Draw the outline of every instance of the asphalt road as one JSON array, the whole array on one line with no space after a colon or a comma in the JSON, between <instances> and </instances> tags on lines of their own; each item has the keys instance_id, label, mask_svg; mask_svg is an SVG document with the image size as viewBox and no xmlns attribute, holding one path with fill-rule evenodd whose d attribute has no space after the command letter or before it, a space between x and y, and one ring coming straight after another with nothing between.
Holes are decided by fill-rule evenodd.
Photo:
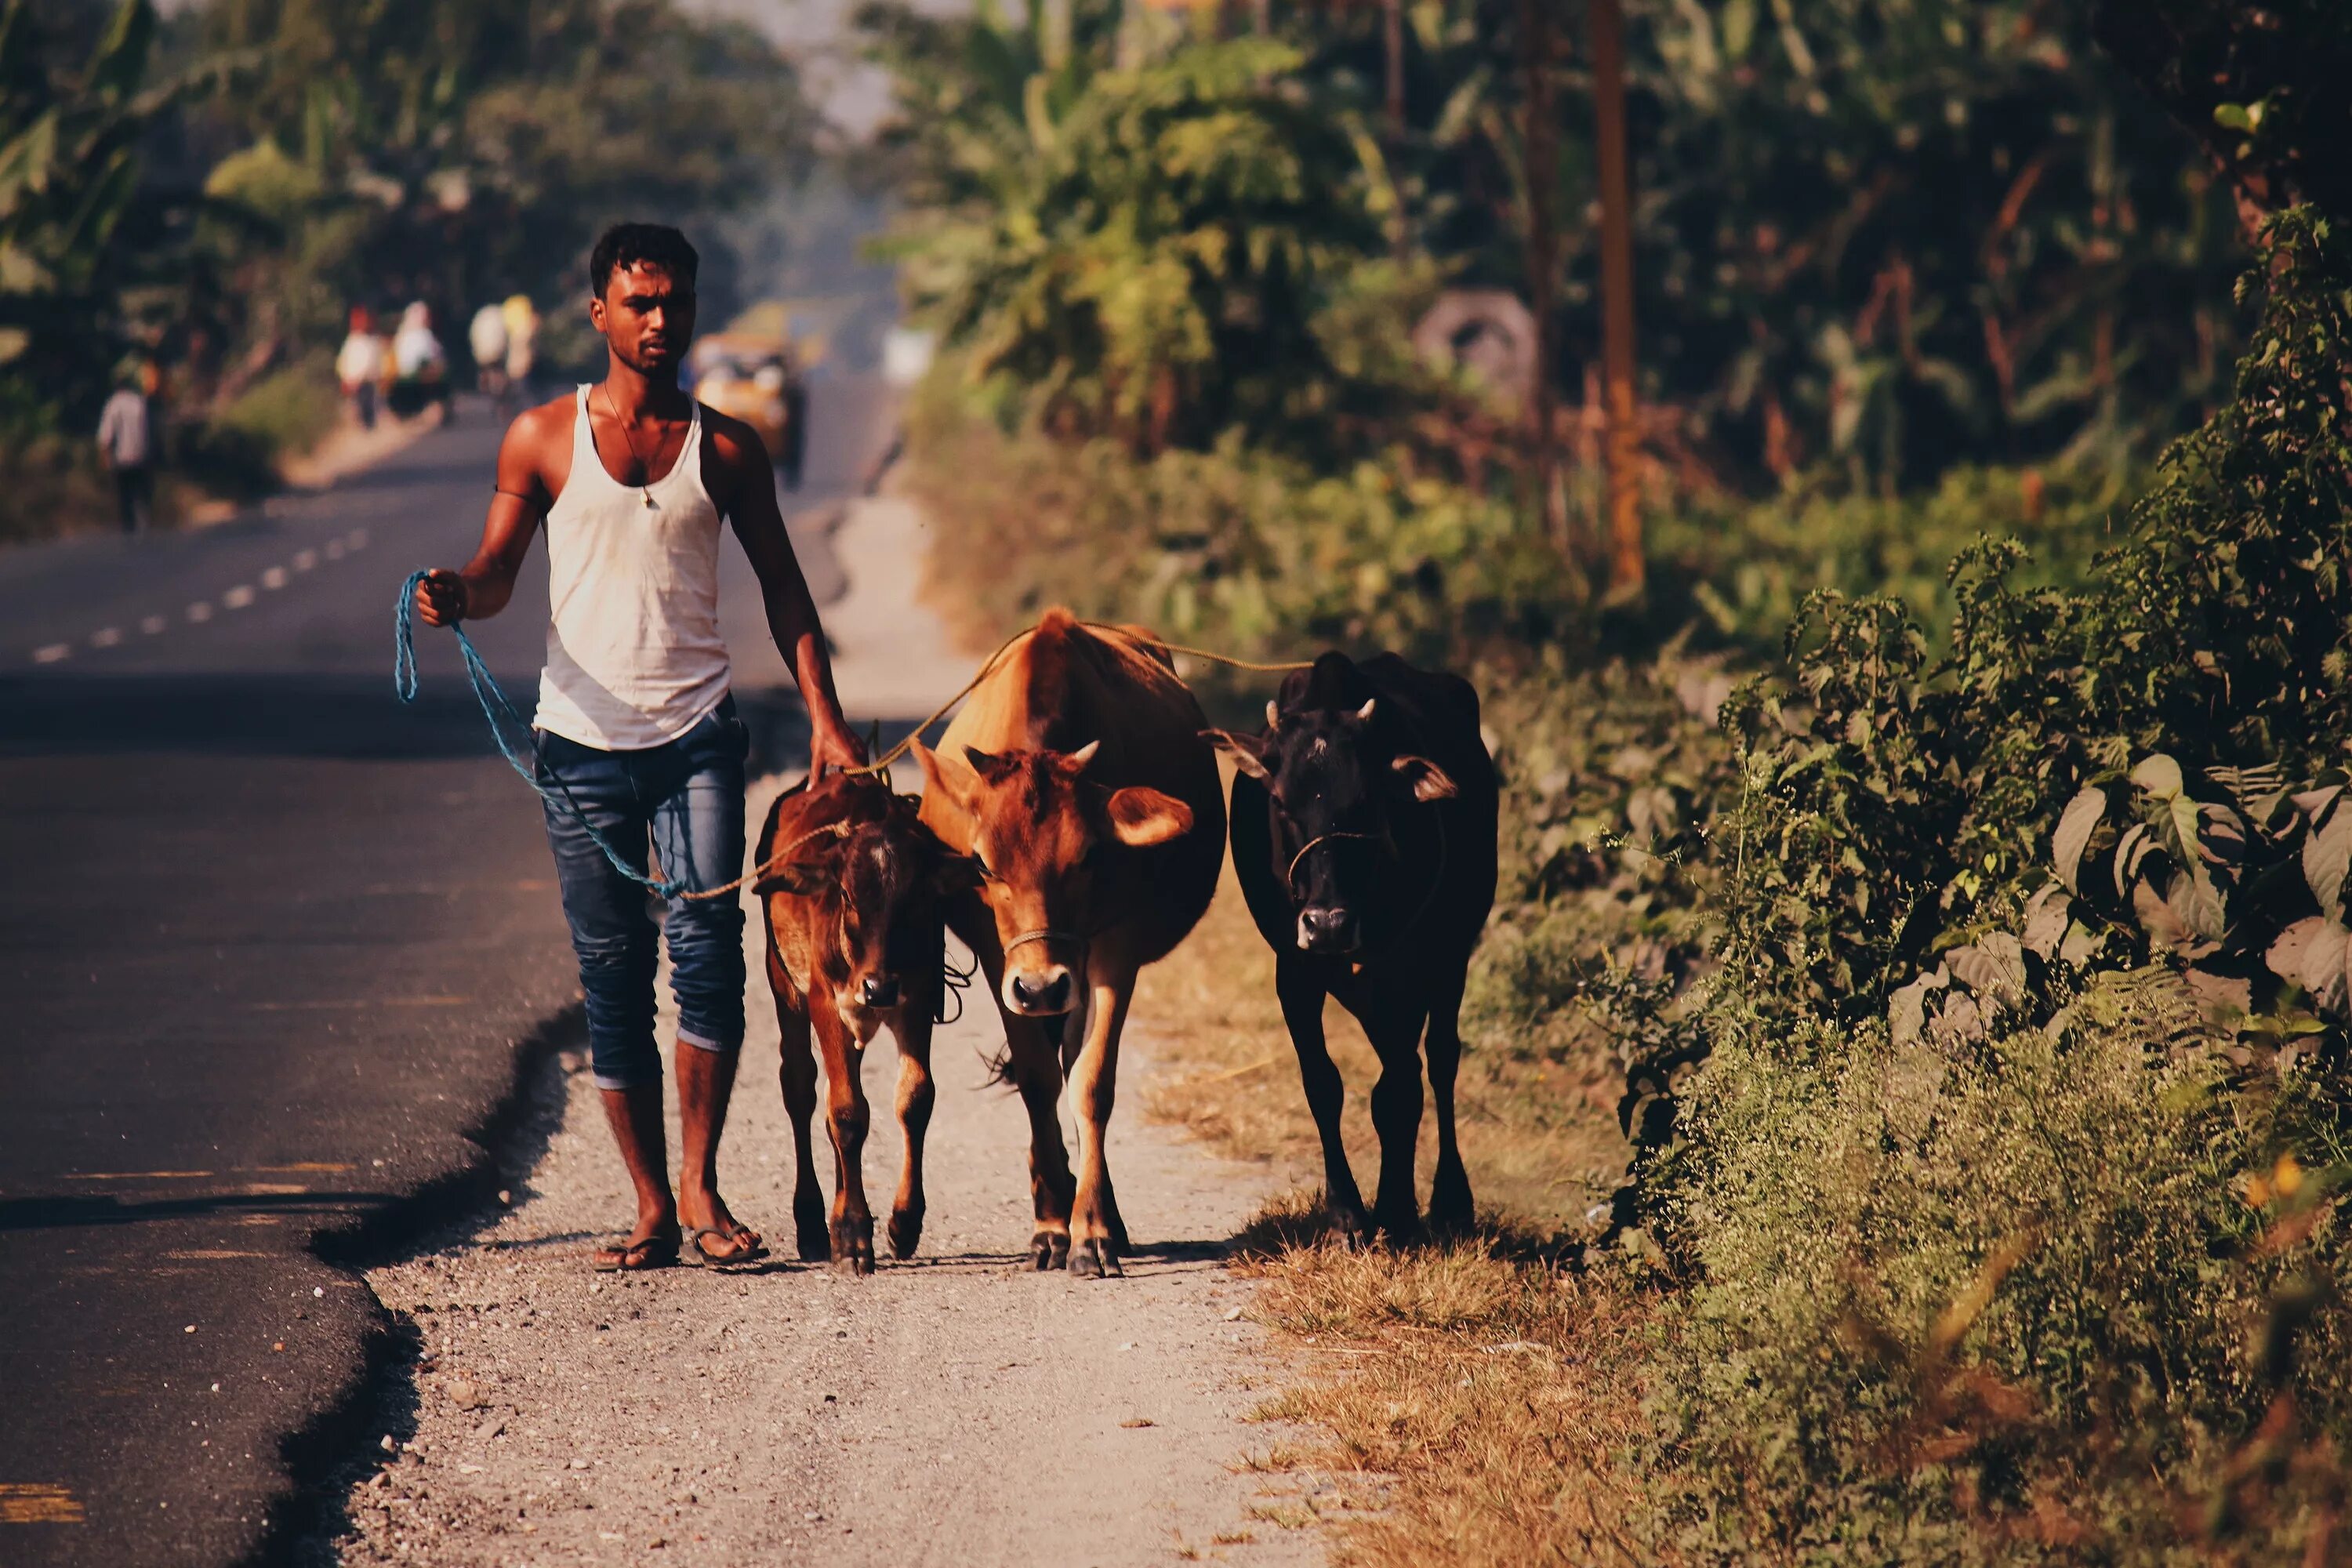
<instances>
[{"instance_id":1,"label":"asphalt road","mask_svg":"<svg viewBox=\"0 0 2352 1568\"><path fill-rule=\"evenodd\" d=\"M323 495L283 499L232 523L187 534L79 540L0 554L0 1563L215 1564L269 1555L299 1489L340 1456L383 1315L352 1266L484 1193L483 1138L496 1136L534 1047L576 1027L576 988L534 797L491 751L448 637L421 631L425 700L403 709L391 694L391 617L398 583L414 566L460 563L477 539L498 431L479 407ZM839 589L815 521L871 461L882 429L879 389L845 376L816 390L810 471L794 529L821 597ZM771 764L794 750L797 720L740 552L728 545L722 600L740 691ZM499 679L527 705L545 625L539 552L512 611L476 629Z\"/></svg>"}]
</instances>

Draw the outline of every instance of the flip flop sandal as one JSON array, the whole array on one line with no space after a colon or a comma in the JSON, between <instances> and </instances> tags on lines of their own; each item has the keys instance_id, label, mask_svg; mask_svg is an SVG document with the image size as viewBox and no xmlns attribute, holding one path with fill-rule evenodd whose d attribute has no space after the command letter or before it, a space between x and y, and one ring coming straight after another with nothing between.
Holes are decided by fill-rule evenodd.
<instances>
[{"instance_id":1,"label":"flip flop sandal","mask_svg":"<svg viewBox=\"0 0 2352 1568\"><path fill-rule=\"evenodd\" d=\"M621 1246L598 1248L592 1258L592 1268L597 1272L629 1272L645 1271L674 1266L679 1261L679 1241L675 1234L650 1237Z\"/></svg>"},{"instance_id":2,"label":"flip flop sandal","mask_svg":"<svg viewBox=\"0 0 2352 1568\"><path fill-rule=\"evenodd\" d=\"M769 1250L759 1235L739 1221L730 1226L696 1228L687 1233L684 1239L683 1260L697 1267L726 1268L755 1262L769 1257ZM705 1247L706 1238L714 1238L733 1244L739 1250L721 1255L712 1253Z\"/></svg>"}]
</instances>

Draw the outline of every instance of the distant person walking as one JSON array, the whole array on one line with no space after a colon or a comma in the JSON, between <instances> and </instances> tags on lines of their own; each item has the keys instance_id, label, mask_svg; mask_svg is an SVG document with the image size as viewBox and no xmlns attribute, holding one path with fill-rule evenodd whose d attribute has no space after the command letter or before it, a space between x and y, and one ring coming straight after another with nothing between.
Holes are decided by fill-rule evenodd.
<instances>
[{"instance_id":1,"label":"distant person walking","mask_svg":"<svg viewBox=\"0 0 2352 1568\"><path fill-rule=\"evenodd\" d=\"M475 364L478 390L491 399L499 416L508 416L510 386L507 370L509 344L504 303L495 302L483 305L475 313L468 326L468 343Z\"/></svg>"},{"instance_id":2,"label":"distant person walking","mask_svg":"<svg viewBox=\"0 0 2352 1568\"><path fill-rule=\"evenodd\" d=\"M389 365L387 345L374 330L372 318L365 307L353 307L350 313L348 332L336 358L336 373L345 400L362 429L373 429L376 421L379 392Z\"/></svg>"},{"instance_id":3,"label":"distant person walking","mask_svg":"<svg viewBox=\"0 0 2352 1568\"><path fill-rule=\"evenodd\" d=\"M101 412L97 436L101 462L113 477L122 532L134 535L152 526L154 447L152 403L142 386L140 370L127 367Z\"/></svg>"},{"instance_id":4,"label":"distant person walking","mask_svg":"<svg viewBox=\"0 0 2352 1568\"><path fill-rule=\"evenodd\" d=\"M421 300L408 304L392 342L396 414L405 416L421 412L426 405L437 403L442 406L445 425L452 415L450 377L444 347L433 329L430 308Z\"/></svg>"},{"instance_id":5,"label":"distant person walking","mask_svg":"<svg viewBox=\"0 0 2352 1568\"><path fill-rule=\"evenodd\" d=\"M520 293L510 296L501 306L508 343L505 370L509 385L516 396L528 396L535 367L535 341L540 326L539 315L529 296Z\"/></svg>"},{"instance_id":6,"label":"distant person walking","mask_svg":"<svg viewBox=\"0 0 2352 1568\"><path fill-rule=\"evenodd\" d=\"M636 1192L637 1219L625 1239L595 1253L598 1270L646 1269L679 1259L681 1219L701 1260L733 1264L765 1255L763 1238L732 1215L718 1192L717 1152L745 1031L742 900L672 897L657 929L643 887L614 869L576 810L643 876L652 845L663 872L693 889L717 888L740 875L744 862L744 764L751 739L731 696L731 665L717 616L721 520L730 522L759 580L771 633L793 668L812 724L811 774L864 761L864 749L842 718L820 619L780 515L774 469L757 433L740 421L697 404L677 380L695 331L698 253L675 228L630 224L607 230L591 255L589 319L609 346L605 378L518 416L503 438L481 544L464 571L433 571L416 588L416 610L435 626L495 615L508 605L534 534L547 532L551 615L534 726L537 779L554 800L543 813L584 990L593 1076ZM654 986L658 944L667 936L678 1014L675 1069L684 1149L677 1196L669 1185Z\"/></svg>"}]
</instances>

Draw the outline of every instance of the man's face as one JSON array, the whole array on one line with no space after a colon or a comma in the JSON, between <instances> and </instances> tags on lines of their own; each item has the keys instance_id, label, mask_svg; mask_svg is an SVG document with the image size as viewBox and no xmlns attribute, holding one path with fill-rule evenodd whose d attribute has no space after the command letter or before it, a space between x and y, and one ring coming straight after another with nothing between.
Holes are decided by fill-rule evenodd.
<instances>
[{"instance_id":1,"label":"man's face","mask_svg":"<svg viewBox=\"0 0 2352 1568\"><path fill-rule=\"evenodd\" d=\"M591 300L591 321L624 363L647 375L674 373L690 344L695 328L696 299L691 284L675 279L667 269L656 264L640 262L611 271L603 298Z\"/></svg>"}]
</instances>

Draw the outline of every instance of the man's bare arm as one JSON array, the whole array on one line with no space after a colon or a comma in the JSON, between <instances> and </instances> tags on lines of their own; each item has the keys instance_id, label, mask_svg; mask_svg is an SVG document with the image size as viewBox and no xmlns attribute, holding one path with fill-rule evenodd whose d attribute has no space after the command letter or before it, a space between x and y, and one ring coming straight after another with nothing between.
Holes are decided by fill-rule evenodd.
<instances>
[{"instance_id":1,"label":"man's bare arm","mask_svg":"<svg viewBox=\"0 0 2352 1568\"><path fill-rule=\"evenodd\" d=\"M859 765L866 761L864 744L850 731L841 711L825 641L814 604L778 509L772 467L758 435L738 421L716 416L709 420L712 447L723 474L723 505L761 585L767 618L777 645L790 662L812 722L811 776L821 776L825 767Z\"/></svg>"},{"instance_id":2,"label":"man's bare arm","mask_svg":"<svg viewBox=\"0 0 2352 1568\"><path fill-rule=\"evenodd\" d=\"M418 586L416 610L429 626L444 626L494 616L505 607L541 520L551 503L543 458L546 444L544 410L534 409L517 417L504 437L498 458L496 489L488 510L481 543L471 561L461 571L436 570Z\"/></svg>"}]
</instances>

